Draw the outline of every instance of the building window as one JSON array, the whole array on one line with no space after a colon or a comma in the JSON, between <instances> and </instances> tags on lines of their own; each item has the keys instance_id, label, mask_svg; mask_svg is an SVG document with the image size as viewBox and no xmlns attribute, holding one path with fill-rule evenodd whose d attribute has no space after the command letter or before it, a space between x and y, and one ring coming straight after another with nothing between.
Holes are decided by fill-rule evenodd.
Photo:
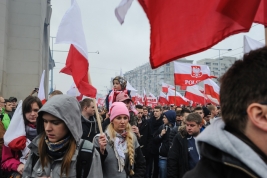
<instances>
[{"instance_id":1,"label":"building window","mask_svg":"<svg viewBox=\"0 0 267 178\"><path fill-rule=\"evenodd\" d=\"M213 65L218 66L218 63L213 63Z\"/></svg>"},{"instance_id":2,"label":"building window","mask_svg":"<svg viewBox=\"0 0 267 178\"><path fill-rule=\"evenodd\" d=\"M213 70L218 70L218 68L213 68Z\"/></svg>"},{"instance_id":3,"label":"building window","mask_svg":"<svg viewBox=\"0 0 267 178\"><path fill-rule=\"evenodd\" d=\"M208 62L205 62L206 65L210 65L212 63Z\"/></svg>"}]
</instances>

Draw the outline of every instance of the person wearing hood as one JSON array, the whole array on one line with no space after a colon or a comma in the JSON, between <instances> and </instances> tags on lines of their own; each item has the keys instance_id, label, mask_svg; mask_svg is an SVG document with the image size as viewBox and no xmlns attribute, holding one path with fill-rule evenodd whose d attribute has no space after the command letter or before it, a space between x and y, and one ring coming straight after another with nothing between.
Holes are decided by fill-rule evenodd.
<instances>
[{"instance_id":1,"label":"person wearing hood","mask_svg":"<svg viewBox=\"0 0 267 178\"><path fill-rule=\"evenodd\" d=\"M188 171L195 167L195 166L199 160L199 155L196 148L195 142L195 138L199 135L201 127L202 127L202 120L201 116L197 113L191 113L186 117L185 121L185 125L180 127L179 131L176 135L173 140L173 144L169 151L168 156L168 164L167 168L168 172L168 178L182 178L183 175Z\"/></svg>"},{"instance_id":2,"label":"person wearing hood","mask_svg":"<svg viewBox=\"0 0 267 178\"><path fill-rule=\"evenodd\" d=\"M33 177L48 177L52 178L65 177L76 177L77 173L76 170L77 158L78 160L79 147L82 142L81 135L82 137L82 127L80 118L81 112L80 105L76 98L65 95L55 95L47 101L38 114L37 125L38 136L33 140L29 146L31 153L24 168L23 176L24 178ZM101 160L98 151L93 151L92 164L89 173L86 177L95 177L102 178Z\"/></svg>"},{"instance_id":3,"label":"person wearing hood","mask_svg":"<svg viewBox=\"0 0 267 178\"><path fill-rule=\"evenodd\" d=\"M159 168L159 172L160 178L167 178L167 157L169 149L169 136L171 129L175 126L176 120L176 115L175 111L171 110L164 112L163 115L163 125L161 125L156 133L155 132L154 141L158 144L160 144L159 151L159 162L158 164Z\"/></svg>"},{"instance_id":4,"label":"person wearing hood","mask_svg":"<svg viewBox=\"0 0 267 178\"><path fill-rule=\"evenodd\" d=\"M114 102L110 109L110 123L106 129L105 134L97 135L94 139L94 144L97 149L100 153L101 157L105 156L102 160L103 164L102 165L103 174L104 178L143 178L146 170L145 165L145 160L142 153L140 146L136 137L132 130L131 126L129 123L130 118L129 112L126 106L123 102Z\"/></svg>"},{"instance_id":5,"label":"person wearing hood","mask_svg":"<svg viewBox=\"0 0 267 178\"><path fill-rule=\"evenodd\" d=\"M196 167L184 175L184 178L204 178L208 177L217 178L231 178L235 177L246 178L267 177L267 97L266 93L267 89L267 85L264 81L267 77L267 47L265 47L252 51L244 55L243 60L237 60L220 79L220 98L221 114L222 118L217 118L197 137L196 142L201 158Z\"/></svg>"}]
</instances>

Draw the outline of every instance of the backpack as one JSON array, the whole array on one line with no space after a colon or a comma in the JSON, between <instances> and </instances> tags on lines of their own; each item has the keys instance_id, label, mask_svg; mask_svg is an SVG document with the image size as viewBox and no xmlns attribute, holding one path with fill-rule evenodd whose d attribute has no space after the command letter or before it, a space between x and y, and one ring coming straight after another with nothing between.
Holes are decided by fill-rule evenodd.
<instances>
[{"instance_id":1,"label":"backpack","mask_svg":"<svg viewBox=\"0 0 267 178\"><path fill-rule=\"evenodd\" d=\"M79 178L86 178L88 175L89 174L92 162L94 150L94 145L90 141L82 139L81 144L80 142L79 150L77 158L76 167L76 177ZM39 158L40 157L36 155L34 153L32 158L33 160L32 168L33 168L36 162L37 162Z\"/></svg>"}]
</instances>

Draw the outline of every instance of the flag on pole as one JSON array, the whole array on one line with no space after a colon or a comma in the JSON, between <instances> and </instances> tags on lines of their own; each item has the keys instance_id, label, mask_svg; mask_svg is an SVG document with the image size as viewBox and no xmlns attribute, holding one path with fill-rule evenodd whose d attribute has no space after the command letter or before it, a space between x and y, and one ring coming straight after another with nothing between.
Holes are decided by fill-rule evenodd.
<instances>
[{"instance_id":1,"label":"flag on pole","mask_svg":"<svg viewBox=\"0 0 267 178\"><path fill-rule=\"evenodd\" d=\"M186 86L191 86L196 84L208 78L214 78L214 76L210 76L210 70L208 66L206 65L200 65L190 64L186 63L174 62L174 71L175 85Z\"/></svg>"},{"instance_id":2,"label":"flag on pole","mask_svg":"<svg viewBox=\"0 0 267 178\"><path fill-rule=\"evenodd\" d=\"M149 96L153 98L157 98L158 97L154 96L150 91Z\"/></svg>"},{"instance_id":3,"label":"flag on pole","mask_svg":"<svg viewBox=\"0 0 267 178\"><path fill-rule=\"evenodd\" d=\"M133 1L134 0L122 0L118 7L115 10L115 15L117 18L117 19L120 23L121 24L125 23L124 22L125 17L129 9L130 8Z\"/></svg>"},{"instance_id":4,"label":"flag on pole","mask_svg":"<svg viewBox=\"0 0 267 178\"><path fill-rule=\"evenodd\" d=\"M147 98L145 89L144 88L143 99L143 105L146 106L147 106Z\"/></svg>"},{"instance_id":5,"label":"flag on pole","mask_svg":"<svg viewBox=\"0 0 267 178\"><path fill-rule=\"evenodd\" d=\"M168 93L166 92L168 92L168 88L173 89L171 90L175 90L175 87L169 84L162 82L162 92Z\"/></svg>"},{"instance_id":6,"label":"flag on pole","mask_svg":"<svg viewBox=\"0 0 267 178\"><path fill-rule=\"evenodd\" d=\"M244 36L244 53L248 53L252 50L256 50L257 49L265 46L265 44L251 38L245 35Z\"/></svg>"},{"instance_id":7,"label":"flag on pole","mask_svg":"<svg viewBox=\"0 0 267 178\"><path fill-rule=\"evenodd\" d=\"M177 59L197 53L201 52L213 46L228 36L243 32L248 32L253 22L261 0L245 0L233 0L234 1L226 0L167 0L163 1L147 0L139 0L139 2L143 8L147 16L151 26L150 43L150 62L153 69Z\"/></svg>"},{"instance_id":8,"label":"flag on pole","mask_svg":"<svg viewBox=\"0 0 267 178\"><path fill-rule=\"evenodd\" d=\"M191 100L195 103L198 103L203 105L205 104L205 100L206 98L203 93L201 93L197 85L193 85L195 86L188 86L185 93L185 97L190 100Z\"/></svg>"},{"instance_id":9,"label":"flag on pole","mask_svg":"<svg viewBox=\"0 0 267 178\"><path fill-rule=\"evenodd\" d=\"M176 91L171 89L169 87L168 91L167 96L169 104L175 104L175 102L177 106L180 105L188 105L189 100L181 95L180 93ZM176 92L176 96L175 93L175 91Z\"/></svg>"},{"instance_id":10,"label":"flag on pole","mask_svg":"<svg viewBox=\"0 0 267 178\"><path fill-rule=\"evenodd\" d=\"M219 100L219 93L220 89L218 85L212 80L210 79L208 79L204 81L204 91L207 96L211 96L209 98L211 97L217 100L218 102Z\"/></svg>"},{"instance_id":11,"label":"flag on pole","mask_svg":"<svg viewBox=\"0 0 267 178\"><path fill-rule=\"evenodd\" d=\"M44 81L45 75L45 71L44 69L40 80L38 95L38 98L41 100L42 104L45 104L46 100L45 96Z\"/></svg>"},{"instance_id":12,"label":"flag on pole","mask_svg":"<svg viewBox=\"0 0 267 178\"><path fill-rule=\"evenodd\" d=\"M167 96L162 92L160 92L159 99L158 98L158 103L160 103L162 105L168 105L169 103L167 99Z\"/></svg>"},{"instance_id":13,"label":"flag on pole","mask_svg":"<svg viewBox=\"0 0 267 178\"><path fill-rule=\"evenodd\" d=\"M70 44L70 47L65 67L59 72L61 72L72 76L75 83L80 93L86 96L94 98L96 97L97 90L89 82L89 71L88 73L89 68L88 55L86 40L83 28L80 9L76 0L72 0L71 7L67 11L63 17L61 22L59 26L56 38L56 43Z\"/></svg>"}]
</instances>

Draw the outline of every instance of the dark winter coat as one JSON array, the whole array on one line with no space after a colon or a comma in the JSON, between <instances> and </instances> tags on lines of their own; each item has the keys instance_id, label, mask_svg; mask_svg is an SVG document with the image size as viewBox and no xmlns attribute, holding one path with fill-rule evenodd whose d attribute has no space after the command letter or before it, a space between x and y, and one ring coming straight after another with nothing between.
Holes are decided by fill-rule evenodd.
<instances>
[{"instance_id":1,"label":"dark winter coat","mask_svg":"<svg viewBox=\"0 0 267 178\"><path fill-rule=\"evenodd\" d=\"M165 129L165 125L161 125L163 126L160 126L157 132L155 133L154 138L154 142L157 144L159 144L159 156L161 157L165 157L166 159L169 151L170 146L169 148L169 136L171 128L168 125L167 128L166 133L162 136L160 136L162 130Z\"/></svg>"},{"instance_id":2,"label":"dark winter coat","mask_svg":"<svg viewBox=\"0 0 267 178\"><path fill-rule=\"evenodd\" d=\"M163 119L162 115L157 121L154 115L153 117L151 117L148 121L149 127L150 125L151 132L153 136L154 137L156 133L159 128L163 123L162 119ZM151 149L150 153L153 154L158 154L159 152L159 145L160 145L159 143L155 143L153 140L151 143Z\"/></svg>"},{"instance_id":3,"label":"dark winter coat","mask_svg":"<svg viewBox=\"0 0 267 178\"><path fill-rule=\"evenodd\" d=\"M85 139L91 142L93 141L94 136L98 134L99 133L99 129L97 123L97 122L94 116L92 116L87 120L81 116L82 126L83 131L82 138L83 139Z\"/></svg>"},{"instance_id":4,"label":"dark winter coat","mask_svg":"<svg viewBox=\"0 0 267 178\"><path fill-rule=\"evenodd\" d=\"M140 138L138 138L138 141L143 154L145 157L149 156L149 155L151 148L151 143L153 136L147 120L146 119L142 119L142 123L137 125L139 130L140 136Z\"/></svg>"},{"instance_id":5,"label":"dark winter coat","mask_svg":"<svg viewBox=\"0 0 267 178\"><path fill-rule=\"evenodd\" d=\"M189 170L188 155L188 145L187 136L188 136L184 126L180 127L180 129L178 135L177 133L173 140L173 144L169 151L168 157L167 168L168 174L168 178L182 178L183 175Z\"/></svg>"}]
</instances>

